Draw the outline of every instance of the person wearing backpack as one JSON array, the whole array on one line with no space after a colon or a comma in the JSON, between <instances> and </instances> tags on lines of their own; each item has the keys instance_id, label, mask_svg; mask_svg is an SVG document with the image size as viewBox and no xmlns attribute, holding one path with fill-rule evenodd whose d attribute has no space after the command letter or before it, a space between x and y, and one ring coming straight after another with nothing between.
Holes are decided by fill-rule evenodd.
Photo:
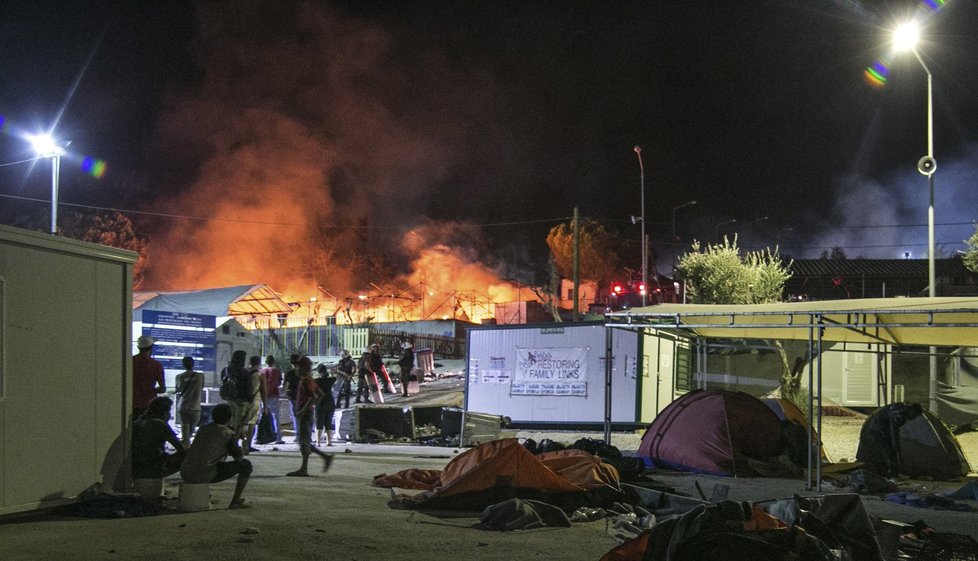
<instances>
[{"instance_id":1,"label":"person wearing backpack","mask_svg":"<svg viewBox=\"0 0 978 561\"><path fill-rule=\"evenodd\" d=\"M266 399L266 393L260 369L261 357L256 355L249 358L249 364L244 373L238 375L237 394L243 405L242 409L240 430L242 437L242 449L245 454L260 451L252 446L259 417L263 411L267 411Z\"/></svg>"}]
</instances>

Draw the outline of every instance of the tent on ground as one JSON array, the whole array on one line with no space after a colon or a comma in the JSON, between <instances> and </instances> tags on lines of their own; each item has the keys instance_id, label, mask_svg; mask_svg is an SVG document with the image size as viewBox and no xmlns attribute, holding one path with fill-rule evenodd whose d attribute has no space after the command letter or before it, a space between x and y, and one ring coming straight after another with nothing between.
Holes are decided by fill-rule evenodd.
<instances>
[{"instance_id":1,"label":"tent on ground","mask_svg":"<svg viewBox=\"0 0 978 561\"><path fill-rule=\"evenodd\" d=\"M765 460L780 453L783 449L780 418L759 399L743 392L722 389L695 390L674 400L656 417L643 436L638 452L640 457L649 458L654 465L698 473L732 476L753 476L760 474L749 465L748 460Z\"/></svg>"},{"instance_id":2,"label":"tent on ground","mask_svg":"<svg viewBox=\"0 0 978 561\"><path fill-rule=\"evenodd\" d=\"M922 415L911 419L901 426L899 431L901 451L900 472L912 477L929 476L939 480L956 480L970 473L970 468L957 440L944 423L936 416L925 410Z\"/></svg>"},{"instance_id":3,"label":"tent on ground","mask_svg":"<svg viewBox=\"0 0 978 561\"><path fill-rule=\"evenodd\" d=\"M800 451L805 459L799 462L792 458L795 463L802 467L807 467L807 453L808 433L810 432L812 442L819 443L819 453L824 463L828 461L828 457L824 449L820 444L820 440L818 434L812 426L803 412L792 401L782 398L764 398L760 400L775 413L782 422L788 421L802 428L801 432L796 430L795 435L804 442L800 444ZM782 432L787 439L788 435L782 426ZM793 443L786 442L790 449ZM793 455L789 450L789 456Z\"/></svg>"},{"instance_id":4,"label":"tent on ground","mask_svg":"<svg viewBox=\"0 0 978 561\"><path fill-rule=\"evenodd\" d=\"M429 470L406 470L392 474L382 474L374 478L374 485L387 487L424 488L429 490L413 496L398 495L397 499L405 505L415 507L479 510L487 506L512 498L538 499L561 506L587 504L591 493L597 491L610 491L616 494L620 493L617 471L598 457L580 450L563 450L534 456L515 439L503 439L485 443L461 454L449 462L440 473Z\"/></svg>"}]
</instances>

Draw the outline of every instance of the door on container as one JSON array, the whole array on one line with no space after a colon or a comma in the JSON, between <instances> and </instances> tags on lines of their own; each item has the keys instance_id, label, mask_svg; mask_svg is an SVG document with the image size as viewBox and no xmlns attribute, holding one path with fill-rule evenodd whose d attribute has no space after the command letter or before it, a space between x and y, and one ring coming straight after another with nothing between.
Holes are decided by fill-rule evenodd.
<instances>
[{"instance_id":1,"label":"door on container","mask_svg":"<svg viewBox=\"0 0 978 561\"><path fill-rule=\"evenodd\" d=\"M843 361L843 373L842 388L843 406L873 406L877 405L876 394L877 383L876 376L876 357L875 353L852 351L842 351Z\"/></svg>"}]
</instances>

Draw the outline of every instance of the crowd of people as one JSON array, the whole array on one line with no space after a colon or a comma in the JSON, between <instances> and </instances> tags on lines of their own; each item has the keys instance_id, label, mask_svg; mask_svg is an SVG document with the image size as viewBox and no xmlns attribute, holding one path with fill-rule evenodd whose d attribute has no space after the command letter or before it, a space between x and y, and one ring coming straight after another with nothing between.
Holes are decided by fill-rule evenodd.
<instances>
[{"instance_id":1,"label":"crowd of people","mask_svg":"<svg viewBox=\"0 0 978 561\"><path fill-rule=\"evenodd\" d=\"M288 408L301 457L301 467L285 475L296 477L309 477L308 459L314 454L322 459L324 473L332 464L332 455L319 450L325 436L326 446L333 446L332 422L336 408L348 408L354 395L353 384L356 379L355 403L383 402L383 393L397 393L397 386L388 373L378 343L366 348L357 362L346 349L336 365L319 364L314 370L310 357L292 354L289 359L290 370L283 374L273 355L266 356L263 369L260 356L248 356L244 350L236 350L221 373L223 403L213 406L209 423L197 429L202 417L203 373L194 370L195 360L188 355L182 359L183 372L176 376L175 386L181 430L179 438L169 424L174 401L165 395L166 387L162 364L152 357L155 340L147 335L137 340L138 353L133 357L133 477L139 479L159 479L179 472L184 481L190 483L214 483L238 477L229 508L249 507L241 496L254 467L246 456L259 450L254 446L259 419L267 415L276 444L284 444L280 411L280 399L283 393L290 404ZM414 353L410 343L404 343L398 360L400 389L406 397L414 365Z\"/></svg>"}]
</instances>

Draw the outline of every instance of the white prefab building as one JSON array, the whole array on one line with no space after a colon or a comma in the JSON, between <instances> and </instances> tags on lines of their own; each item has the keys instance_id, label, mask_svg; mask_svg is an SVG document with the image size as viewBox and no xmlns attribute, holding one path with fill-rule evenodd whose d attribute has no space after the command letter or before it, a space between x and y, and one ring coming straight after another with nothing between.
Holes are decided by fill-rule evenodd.
<instances>
[{"instance_id":1,"label":"white prefab building","mask_svg":"<svg viewBox=\"0 0 978 561\"><path fill-rule=\"evenodd\" d=\"M642 424L640 406L643 378L639 361L639 338L635 333L607 330L602 323L549 324L475 327L469 329L467 339L467 373L465 385L465 410L509 417L514 426L569 428L600 428L606 420L606 406L610 404L610 422L618 428L633 428ZM605 364L610 344L611 365Z\"/></svg>"},{"instance_id":2,"label":"white prefab building","mask_svg":"<svg viewBox=\"0 0 978 561\"><path fill-rule=\"evenodd\" d=\"M71 502L85 490L99 484L123 490L129 487L127 423L131 408L131 309L133 265L137 257L136 253L0 225L0 515L20 512Z\"/></svg>"}]
</instances>

